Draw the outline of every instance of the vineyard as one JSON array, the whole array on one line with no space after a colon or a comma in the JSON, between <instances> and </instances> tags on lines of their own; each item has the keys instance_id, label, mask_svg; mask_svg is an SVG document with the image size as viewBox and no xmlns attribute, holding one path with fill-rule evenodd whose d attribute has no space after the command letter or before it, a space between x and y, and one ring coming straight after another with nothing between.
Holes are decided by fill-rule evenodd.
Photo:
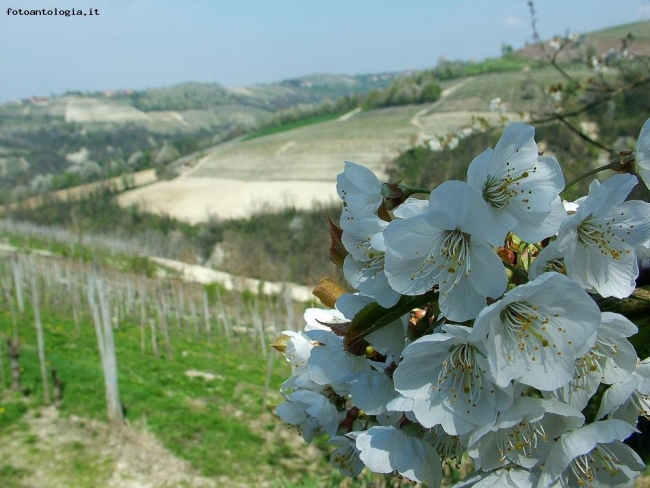
<instances>
[{"instance_id":1,"label":"vineyard","mask_svg":"<svg viewBox=\"0 0 650 488\"><path fill-rule=\"evenodd\" d=\"M272 413L280 399L278 389L289 367L268 345L284 329L297 329L302 323L301 311L305 304L294 302L289 288L272 296L243 288L234 293L217 284L207 286L180 280L180 274L167 266L154 270L155 277L119 270L81 259L65 259L44 251L19 250L4 244L0 266L0 310L0 381L4 390L0 397L0 434L8 446L43 415L70 421L67 428L77 431L81 421L108 435L102 422L109 418L113 436L155 437L163 446L151 441L147 445L189 462L191 477L177 478L175 486L211 486L228 479L229 486L246 485L252 481L261 486L265 480L303 480L329 472L319 448L298 449L297 434L281 425ZM93 455L85 437L79 434L65 446L59 446L61 466L44 461L48 440L45 435L31 433L28 453L16 448L1 452L0 479L16 483L8 486L30 486L44 476L56 486L125 486L113 459ZM152 473L137 473L148 480ZM260 451L258 456L250 457L252 450ZM63 454L72 449L74 456Z\"/></svg>"}]
</instances>

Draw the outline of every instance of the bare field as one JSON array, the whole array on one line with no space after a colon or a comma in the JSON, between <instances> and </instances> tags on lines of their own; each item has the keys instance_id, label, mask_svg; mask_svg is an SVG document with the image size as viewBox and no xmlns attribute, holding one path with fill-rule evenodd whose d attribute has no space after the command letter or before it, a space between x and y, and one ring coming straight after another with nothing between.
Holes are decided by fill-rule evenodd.
<instances>
[{"instance_id":1,"label":"bare field","mask_svg":"<svg viewBox=\"0 0 650 488\"><path fill-rule=\"evenodd\" d=\"M247 181L205 177L183 177L168 181L161 181L145 187L127 192L118 197L119 205L126 206L136 204L146 211L157 214L165 214L192 224L204 222L214 216L223 219L234 218L244 218L265 208L282 208L290 205L305 209L310 208L316 203L328 203L335 202L337 198L334 182L296 181Z\"/></svg>"},{"instance_id":2,"label":"bare field","mask_svg":"<svg viewBox=\"0 0 650 488\"><path fill-rule=\"evenodd\" d=\"M140 122L146 122L151 120L147 114L136 109L128 105L111 102L106 102L92 98L79 98L75 97L70 99L67 104L65 112L65 122L72 122L88 123L95 122L125 122L129 121Z\"/></svg>"}]
</instances>

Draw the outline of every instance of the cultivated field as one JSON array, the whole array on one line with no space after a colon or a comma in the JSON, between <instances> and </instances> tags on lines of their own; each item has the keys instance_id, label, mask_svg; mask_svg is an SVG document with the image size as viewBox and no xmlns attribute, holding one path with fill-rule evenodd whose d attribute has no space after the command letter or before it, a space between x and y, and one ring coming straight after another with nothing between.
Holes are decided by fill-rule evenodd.
<instances>
[{"instance_id":1,"label":"cultivated field","mask_svg":"<svg viewBox=\"0 0 650 488\"><path fill-rule=\"evenodd\" d=\"M293 205L299 208L309 208L314 202L329 203L337 198L335 188L336 175L342 171L344 161L354 161L369 167L382 178L387 163L400 153L430 137L471 124L473 116L480 116L496 121L496 115L486 111L487 104L479 111L438 112L439 102L435 104L396 107L357 113L334 120L263 137L218 146L199 161L197 165L180 177L170 181L163 181L120 195L119 201L121 205L139 204L147 211L171 216L192 223L204 222L211 217L228 218L245 217L265 206L278 207ZM472 78L451 86L446 92L449 96L457 89L474 83Z\"/></svg>"},{"instance_id":2,"label":"cultivated field","mask_svg":"<svg viewBox=\"0 0 650 488\"><path fill-rule=\"evenodd\" d=\"M143 122L151 120L147 114L136 109L128 105L99 100L94 98L71 98L68 102L65 113L65 122L72 122L84 123L93 122L119 122L121 123L130 121L137 122Z\"/></svg>"}]
</instances>

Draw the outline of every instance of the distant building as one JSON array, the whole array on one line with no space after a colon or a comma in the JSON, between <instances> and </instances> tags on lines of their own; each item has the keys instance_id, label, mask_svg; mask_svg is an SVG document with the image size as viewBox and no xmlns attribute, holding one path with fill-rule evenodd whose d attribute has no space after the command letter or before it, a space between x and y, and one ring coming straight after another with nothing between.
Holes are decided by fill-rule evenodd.
<instances>
[{"instance_id":1,"label":"distant building","mask_svg":"<svg viewBox=\"0 0 650 488\"><path fill-rule=\"evenodd\" d=\"M40 97L34 96L36 97L31 97L29 100L31 104L36 105L48 105L51 98L47 97Z\"/></svg>"}]
</instances>

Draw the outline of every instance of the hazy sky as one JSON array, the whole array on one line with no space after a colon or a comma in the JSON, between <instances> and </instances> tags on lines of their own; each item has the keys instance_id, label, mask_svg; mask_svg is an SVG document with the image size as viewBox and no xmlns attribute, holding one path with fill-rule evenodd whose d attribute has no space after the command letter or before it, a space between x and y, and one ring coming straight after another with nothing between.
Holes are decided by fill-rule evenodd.
<instances>
[{"instance_id":1,"label":"hazy sky","mask_svg":"<svg viewBox=\"0 0 650 488\"><path fill-rule=\"evenodd\" d=\"M187 81L216 82L229 86L267 83L313 73L357 74L433 67L441 56L449 59L481 59L500 55L503 42L519 47L532 38L527 0L148 0L0 0L0 102L37 95L59 94L67 90L92 91L106 89L160 87ZM650 19L650 0L537 0L538 28L543 38L568 32L583 32L618 24ZM8 16L7 10L55 9L80 9L87 14L97 8L98 16Z\"/></svg>"}]
</instances>

